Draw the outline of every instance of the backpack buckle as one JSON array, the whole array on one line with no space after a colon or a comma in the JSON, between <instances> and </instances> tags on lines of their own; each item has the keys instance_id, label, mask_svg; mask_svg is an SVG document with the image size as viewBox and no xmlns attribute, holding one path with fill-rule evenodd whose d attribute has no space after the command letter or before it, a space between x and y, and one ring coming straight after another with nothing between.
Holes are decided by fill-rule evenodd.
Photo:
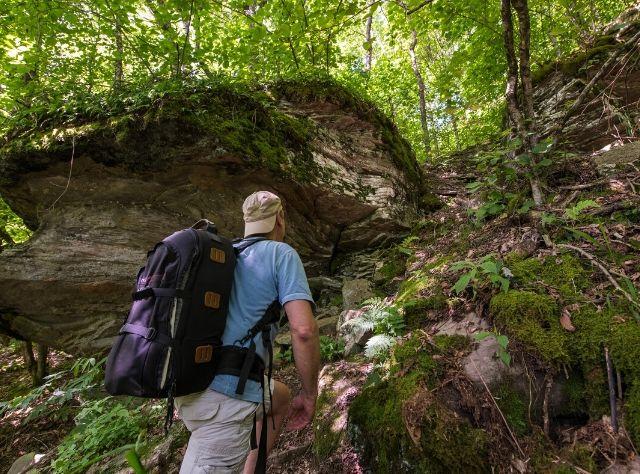
<instances>
[{"instance_id":1,"label":"backpack buckle","mask_svg":"<svg viewBox=\"0 0 640 474\"><path fill-rule=\"evenodd\" d=\"M156 328L152 327L150 329L149 327L148 333L146 338L149 340L154 340L156 337L157 336L157 332Z\"/></svg>"},{"instance_id":2,"label":"backpack buckle","mask_svg":"<svg viewBox=\"0 0 640 474\"><path fill-rule=\"evenodd\" d=\"M196 347L195 354L195 363L206 363L212 361L213 351L213 345L205 345Z\"/></svg>"}]
</instances>

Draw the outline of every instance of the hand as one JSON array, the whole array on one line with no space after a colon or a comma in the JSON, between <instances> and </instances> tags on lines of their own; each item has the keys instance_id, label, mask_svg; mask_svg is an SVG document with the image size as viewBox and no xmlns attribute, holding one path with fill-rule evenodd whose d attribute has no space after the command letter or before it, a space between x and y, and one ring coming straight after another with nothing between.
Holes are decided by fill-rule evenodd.
<instances>
[{"instance_id":1,"label":"hand","mask_svg":"<svg viewBox=\"0 0 640 474\"><path fill-rule=\"evenodd\" d=\"M315 410L316 402L316 396L311 396L301 393L293 399L289 413L289 420L286 429L289 431L302 429L312 421Z\"/></svg>"}]
</instances>

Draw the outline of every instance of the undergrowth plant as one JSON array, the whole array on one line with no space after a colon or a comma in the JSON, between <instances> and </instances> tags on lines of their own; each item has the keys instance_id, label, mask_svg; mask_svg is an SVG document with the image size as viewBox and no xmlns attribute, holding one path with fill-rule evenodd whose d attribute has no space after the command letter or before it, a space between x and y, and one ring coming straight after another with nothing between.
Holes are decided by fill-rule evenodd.
<instances>
[{"instance_id":1,"label":"undergrowth plant","mask_svg":"<svg viewBox=\"0 0 640 474\"><path fill-rule=\"evenodd\" d=\"M326 362L331 362L337 360L342 357L345 347L344 341L330 337L325 335L320 335L320 349L321 359Z\"/></svg>"},{"instance_id":2,"label":"undergrowth plant","mask_svg":"<svg viewBox=\"0 0 640 474\"><path fill-rule=\"evenodd\" d=\"M55 417L67 417L67 412L61 408L71 400L85 394L99 385L104 379L104 366L107 358L98 360L94 357L89 358L79 358L70 369L60 371L44 377L44 383L22 396L16 397L9 401L0 402L0 417L8 412L20 410L30 410L24 422L28 422L45 414L51 414Z\"/></svg>"},{"instance_id":3,"label":"undergrowth plant","mask_svg":"<svg viewBox=\"0 0 640 474\"><path fill-rule=\"evenodd\" d=\"M518 138L510 140L502 147L480 153L476 157L476 163L479 174L482 178L466 185L467 190L473 194L478 194L483 204L467 212L478 224L489 218L503 214L514 215L525 215L533 208L535 203L526 193L522 193L523 184L534 176L538 179L543 178L547 172L548 167L553 164L555 158L561 156L565 159L572 154L562 151L554 150L554 139L550 137L539 142L532 148L530 153L522 152L522 141Z\"/></svg>"},{"instance_id":4,"label":"undergrowth plant","mask_svg":"<svg viewBox=\"0 0 640 474\"><path fill-rule=\"evenodd\" d=\"M508 353L507 348L509 341L508 337L493 331L484 331L474 335L474 337L477 341L481 341L489 337L494 337L498 344L498 348L495 354L506 366L510 366L511 362L511 355Z\"/></svg>"},{"instance_id":5,"label":"undergrowth plant","mask_svg":"<svg viewBox=\"0 0 640 474\"><path fill-rule=\"evenodd\" d=\"M503 263L492 255L487 255L476 261L466 260L455 262L450 266L450 270L456 272L462 270L466 270L457 280L452 289L458 295L465 291L470 285L475 297L476 289L488 282L493 286L499 287L501 291L505 292L509 290L511 272Z\"/></svg>"},{"instance_id":6,"label":"undergrowth plant","mask_svg":"<svg viewBox=\"0 0 640 474\"><path fill-rule=\"evenodd\" d=\"M143 429L147 415L142 413L141 407L129 409L120 402L115 402L111 396L102 399L86 402L75 418L76 426L58 447L58 453L51 465L55 473L71 474L85 472L88 467L95 464L106 457L135 450L137 444L143 436Z\"/></svg>"},{"instance_id":7,"label":"undergrowth plant","mask_svg":"<svg viewBox=\"0 0 640 474\"><path fill-rule=\"evenodd\" d=\"M364 354L369 358L384 359L388 354L390 349L396 343L397 337L401 335L405 327L404 318L397 307L380 298L372 298L363 302L363 307L366 309L362 315L344 323L343 327L350 327L353 329L361 329L367 331L372 331L374 335L366 342Z\"/></svg>"}]
</instances>

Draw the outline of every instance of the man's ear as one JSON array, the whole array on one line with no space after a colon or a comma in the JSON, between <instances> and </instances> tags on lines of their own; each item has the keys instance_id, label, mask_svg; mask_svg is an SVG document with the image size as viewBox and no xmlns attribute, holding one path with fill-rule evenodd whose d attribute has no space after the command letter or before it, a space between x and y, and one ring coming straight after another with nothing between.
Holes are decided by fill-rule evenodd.
<instances>
[{"instance_id":1,"label":"man's ear","mask_svg":"<svg viewBox=\"0 0 640 474\"><path fill-rule=\"evenodd\" d=\"M282 227L284 222L284 214L282 210L279 210L276 216L276 224Z\"/></svg>"}]
</instances>

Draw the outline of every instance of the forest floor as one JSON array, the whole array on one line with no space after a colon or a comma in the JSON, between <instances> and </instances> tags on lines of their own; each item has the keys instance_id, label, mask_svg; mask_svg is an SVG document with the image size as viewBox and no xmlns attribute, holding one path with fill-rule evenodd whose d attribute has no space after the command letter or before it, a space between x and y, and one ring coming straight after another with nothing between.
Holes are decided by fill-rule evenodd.
<instances>
[{"instance_id":1,"label":"forest floor","mask_svg":"<svg viewBox=\"0 0 640 474\"><path fill-rule=\"evenodd\" d=\"M72 429L75 425L73 419L74 405L76 409L79 404L71 401L68 407L38 416L31 420L30 416L37 407L37 399L32 403L26 403L23 409L12 410L4 414L0 405L0 472L8 472L13 462L19 457L30 452L42 453L54 450L57 445ZM30 393L32 389L32 382L31 377L25 366L24 358L20 352L20 346L17 340L8 345L0 345L0 401L8 401ZM70 368L73 362L72 356L58 351L50 351L48 358L49 372L53 373ZM66 378L72 378L70 373Z\"/></svg>"},{"instance_id":2,"label":"forest floor","mask_svg":"<svg viewBox=\"0 0 640 474\"><path fill-rule=\"evenodd\" d=\"M405 341L423 337L430 341L439 334L462 334L468 339L499 322L494 313L499 290L489 279L470 279L468 288L455 291L461 273L448 268L455 261L479 262L487 256L506 263L516 275L511 282L516 291L542 292L562 309L559 319L547 321L547 329L567 345L578 345L588 330L578 306L588 306L591 319L613 305L614 299L624 301L623 292L617 291L609 277L628 284L622 290L629 292L640 283L640 226L638 218L640 179L637 156L610 166L598 157L578 156L553 166L547 178L548 189L558 190L541 211L548 224L541 225L539 216L509 211L507 202L495 215L478 221L473 215L486 199L469 191L469 185L486 177L470 156L453 158L450 163L428 170L430 184L443 201L443 207L426 215L414 228L412 241L387 249L385 265L401 258L400 271L387 275L387 281L377 283L377 293L397 305L403 305L407 327L414 336L404 336ZM636 472L619 468L637 461L637 454L627 435L613 436L606 406L558 414L542 410L532 417L530 401L529 419L517 417L502 404L507 395L497 401L488 389L473 387L464 368L464 361L475 346L432 358L437 361L448 360L445 375L434 383L431 394L448 400L447 410L458 411L487 434L491 448L491 465L505 472L602 472ZM24 408L6 411L0 419L0 471L4 472L19 455L32 451L55 457L58 444L72 431L82 396L71 395L68 401L49 409L47 398L74 377L70 370L75 360L63 353L50 352L50 373L66 371L54 384L24 403ZM269 460L270 473L357 473L363 471L344 428L337 449L324 457L318 455L318 437L323 435L320 422L299 431L283 431ZM30 379L16 343L0 347L0 400L10 400L30 392ZM544 376L555 356L541 364L541 348L518 333L516 328L500 326L509 336L509 349L514 361ZM165 444L148 453L144 459L155 459L155 472L177 473L186 440L184 430L178 426L175 450L158 465L157 456ZM574 287L581 284L578 301L568 301L578 291L547 279L547 269L555 265L563 271L568 253L580 266L580 278L566 275ZM273 377L287 384L295 395L301 386L292 362L278 366ZM350 365L364 363L360 355L330 364L348 383ZM634 322L632 310L616 309L610 323L623 328ZM126 469L120 457L101 462L92 472L116 471ZM527 282L517 272L524 261L541 272ZM565 359L558 365L560 374L576 369L578 362ZM512 439L506 432L501 412L518 431ZM625 402L635 380L621 380ZM549 396L544 390L533 388L538 405ZM158 426L148 432L158 444L163 442ZM319 420L327 416L326 401L319 404ZM588 353L599 361L600 341ZM607 397L606 382L599 382L598 393ZM548 434L541 434L545 416L550 419ZM619 365L632 379L635 368ZM153 402L147 402L141 411L152 410ZM28 417L40 406L41 410L33 420ZM579 445L582 455L578 457L572 449ZM617 393L619 406L623 404L623 393ZM409 416L403 401L402 417ZM413 426L406 417L401 426ZM375 435L368 433L369 441L375 444ZM411 374L411 369L403 369L400 374ZM520 448L526 456L514 454ZM412 305L419 300L417 311ZM159 421L157 414L149 419ZM553 242L545 243L545 235Z\"/></svg>"}]
</instances>

